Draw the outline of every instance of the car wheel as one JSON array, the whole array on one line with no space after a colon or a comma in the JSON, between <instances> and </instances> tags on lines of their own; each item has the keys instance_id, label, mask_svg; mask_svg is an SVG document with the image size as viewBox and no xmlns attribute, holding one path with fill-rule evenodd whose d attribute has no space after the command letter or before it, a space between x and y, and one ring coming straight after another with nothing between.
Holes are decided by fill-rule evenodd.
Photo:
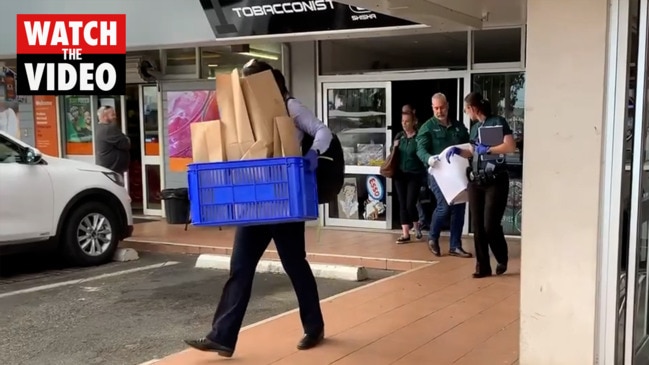
<instances>
[{"instance_id":1,"label":"car wheel","mask_svg":"<svg viewBox=\"0 0 649 365\"><path fill-rule=\"evenodd\" d=\"M107 205L97 202L86 202L74 208L65 222L61 237L61 244L64 254L73 264L81 266L90 266L103 264L111 260L117 248L118 242L119 222L115 213Z\"/></svg>"}]
</instances>

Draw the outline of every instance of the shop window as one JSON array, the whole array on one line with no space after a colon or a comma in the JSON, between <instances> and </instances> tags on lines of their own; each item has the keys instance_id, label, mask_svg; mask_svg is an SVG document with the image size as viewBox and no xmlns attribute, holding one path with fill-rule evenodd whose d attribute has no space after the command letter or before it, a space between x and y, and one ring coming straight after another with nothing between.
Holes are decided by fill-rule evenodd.
<instances>
[{"instance_id":1,"label":"shop window","mask_svg":"<svg viewBox=\"0 0 649 365\"><path fill-rule=\"evenodd\" d=\"M352 88L348 89L329 89L327 93L328 108L327 113L327 124L338 136L342 144L346 166L380 166L384 161L386 154L386 124L387 120L386 111L386 90L382 88Z\"/></svg>"},{"instance_id":2,"label":"shop window","mask_svg":"<svg viewBox=\"0 0 649 365\"><path fill-rule=\"evenodd\" d=\"M64 125L64 144L65 156L93 156L93 140L92 127L93 119L90 96L63 96L62 109Z\"/></svg>"},{"instance_id":3,"label":"shop window","mask_svg":"<svg viewBox=\"0 0 649 365\"><path fill-rule=\"evenodd\" d=\"M502 224L506 235L521 235L522 197L522 180L524 140L525 73L516 73L478 74L473 74L473 91L481 92L491 103L492 110L497 114L506 118L512 130L517 147L515 152L506 156L507 165L510 177L510 184L508 202ZM470 225L468 230L472 231Z\"/></svg>"},{"instance_id":4,"label":"shop window","mask_svg":"<svg viewBox=\"0 0 649 365\"><path fill-rule=\"evenodd\" d=\"M452 70L463 70L467 68L467 32L448 32L446 33L420 34L414 35L355 39L327 40L319 42L320 74L325 75L346 74L395 70L429 69Z\"/></svg>"},{"instance_id":5,"label":"shop window","mask_svg":"<svg viewBox=\"0 0 649 365\"><path fill-rule=\"evenodd\" d=\"M144 154L148 156L158 156L160 148L159 143L158 116L158 91L156 85L148 85L142 87L142 97L144 133Z\"/></svg>"},{"instance_id":6,"label":"shop window","mask_svg":"<svg viewBox=\"0 0 649 365\"><path fill-rule=\"evenodd\" d=\"M0 130L10 135L15 138L21 139L20 110L20 103L22 98L19 98L16 94L16 73L8 67L0 67ZM22 103L26 102L23 98Z\"/></svg>"},{"instance_id":7,"label":"shop window","mask_svg":"<svg viewBox=\"0 0 649 365\"><path fill-rule=\"evenodd\" d=\"M203 90L193 87L188 90L172 90L163 92L163 105L164 121L166 125L165 146L168 158L168 167L167 171L175 173L186 173L188 164L192 162L191 124L204 121L219 120L219 113L213 83Z\"/></svg>"},{"instance_id":8,"label":"shop window","mask_svg":"<svg viewBox=\"0 0 649 365\"><path fill-rule=\"evenodd\" d=\"M510 28L508 29L492 29L473 31L472 37L473 41L473 63L479 64L484 63L505 63L520 62L522 53L522 32L521 28Z\"/></svg>"},{"instance_id":9,"label":"shop window","mask_svg":"<svg viewBox=\"0 0 649 365\"><path fill-rule=\"evenodd\" d=\"M161 173L159 165L145 165L145 170L147 186L144 190L147 200L146 209L154 209L158 210L162 209L161 200Z\"/></svg>"},{"instance_id":10,"label":"shop window","mask_svg":"<svg viewBox=\"0 0 649 365\"><path fill-rule=\"evenodd\" d=\"M375 175L353 174L346 174L342 190L339 193L335 203L329 203L329 218L351 220L386 221L386 193L385 195L386 180L383 176Z\"/></svg>"}]
</instances>

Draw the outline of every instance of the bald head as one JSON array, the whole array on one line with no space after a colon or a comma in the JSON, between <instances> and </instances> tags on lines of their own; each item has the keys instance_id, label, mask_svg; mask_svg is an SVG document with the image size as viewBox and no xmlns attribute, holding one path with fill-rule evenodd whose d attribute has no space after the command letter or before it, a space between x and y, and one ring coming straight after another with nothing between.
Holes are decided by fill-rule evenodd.
<instances>
[{"instance_id":1,"label":"bald head","mask_svg":"<svg viewBox=\"0 0 649 365\"><path fill-rule=\"evenodd\" d=\"M110 106L102 106L97 110L97 114L99 123L114 123L116 120L116 116L115 109Z\"/></svg>"},{"instance_id":2,"label":"bald head","mask_svg":"<svg viewBox=\"0 0 649 365\"><path fill-rule=\"evenodd\" d=\"M442 93L435 93L432 98L432 107L434 114L435 118L436 118L443 122L447 122L448 116L448 104L446 96Z\"/></svg>"}]
</instances>

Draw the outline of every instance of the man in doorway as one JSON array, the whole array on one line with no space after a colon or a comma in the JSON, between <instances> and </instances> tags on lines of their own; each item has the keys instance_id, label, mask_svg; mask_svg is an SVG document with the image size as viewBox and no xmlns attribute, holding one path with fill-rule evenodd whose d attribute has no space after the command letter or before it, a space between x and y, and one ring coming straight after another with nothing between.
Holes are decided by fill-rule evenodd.
<instances>
[{"instance_id":1,"label":"man in doorway","mask_svg":"<svg viewBox=\"0 0 649 365\"><path fill-rule=\"evenodd\" d=\"M460 121L452 120L448 117L449 107L446 96L441 93L435 93L432 98L432 107L434 116L422 125L417 136L417 154L424 164L431 167L439 160L439 154L445 149L450 146L469 142L469 134L467 129ZM464 217L466 209L466 204L460 204L449 206L433 176L429 175L428 180L429 187L436 199L436 206L433 213L430 225L428 244L430 251L436 256L441 256L439 241L441 231L450 213L450 248L449 255L466 258L473 256L469 253L463 250L461 237L464 224Z\"/></svg>"},{"instance_id":2,"label":"man in doorway","mask_svg":"<svg viewBox=\"0 0 649 365\"><path fill-rule=\"evenodd\" d=\"M128 169L130 162L130 140L120 129L117 123L117 118L115 109L110 106L102 106L97 110L98 124L95 130L96 156L96 164L123 175Z\"/></svg>"}]
</instances>

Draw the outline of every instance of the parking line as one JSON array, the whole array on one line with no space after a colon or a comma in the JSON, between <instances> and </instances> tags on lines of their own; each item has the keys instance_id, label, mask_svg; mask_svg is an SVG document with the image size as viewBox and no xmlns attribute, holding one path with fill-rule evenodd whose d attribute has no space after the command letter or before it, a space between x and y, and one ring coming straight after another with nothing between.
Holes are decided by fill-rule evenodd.
<instances>
[{"instance_id":1,"label":"parking line","mask_svg":"<svg viewBox=\"0 0 649 365\"><path fill-rule=\"evenodd\" d=\"M154 359L147 361L140 364L138 365L152 365L158 362L160 360L158 359Z\"/></svg>"},{"instance_id":2,"label":"parking line","mask_svg":"<svg viewBox=\"0 0 649 365\"><path fill-rule=\"evenodd\" d=\"M136 268L130 269L109 273L99 275L87 278L72 280L56 283L38 286L33 287L0 294L0 299L21 294L31 293L66 286L79 284L103 279L137 272L179 264L179 262L173 261L169 261L163 263L150 265Z\"/></svg>"}]
</instances>

